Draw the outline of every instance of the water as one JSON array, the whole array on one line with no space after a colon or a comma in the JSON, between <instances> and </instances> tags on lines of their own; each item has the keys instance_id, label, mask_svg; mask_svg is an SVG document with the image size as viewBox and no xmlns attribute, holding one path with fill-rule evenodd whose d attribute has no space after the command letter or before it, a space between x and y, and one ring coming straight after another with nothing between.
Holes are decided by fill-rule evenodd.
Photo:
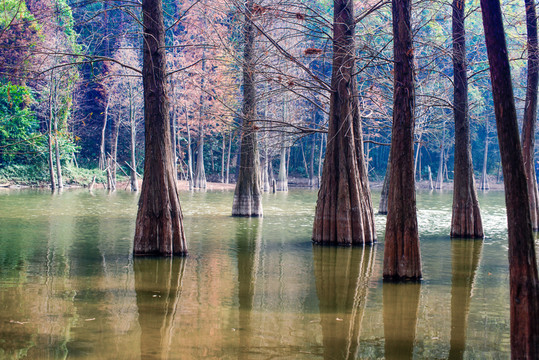
<instances>
[{"instance_id":1,"label":"water","mask_svg":"<svg viewBox=\"0 0 539 360\"><path fill-rule=\"evenodd\" d=\"M311 359L378 358L509 358L509 305L506 224L503 193L495 192L480 195L486 237L484 241L450 240L449 235L452 197L450 193L418 193L418 201L424 281L420 284L382 284L382 273L384 216L376 216L379 243L372 248L337 248L313 246L310 241L316 192L301 190L264 195L264 219L230 218L232 192L181 193L190 257L171 259L131 257L137 195L121 191L111 194L101 191L74 190L53 195L43 191L0 191L0 359L189 359L194 358L235 359L302 358ZM374 193L374 204L378 204L379 193Z\"/></svg>"}]
</instances>

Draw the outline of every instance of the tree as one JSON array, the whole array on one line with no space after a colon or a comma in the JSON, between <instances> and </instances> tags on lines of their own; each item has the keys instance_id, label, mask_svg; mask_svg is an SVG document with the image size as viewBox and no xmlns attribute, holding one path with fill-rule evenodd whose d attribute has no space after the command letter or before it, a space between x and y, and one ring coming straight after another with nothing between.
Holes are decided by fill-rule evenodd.
<instances>
[{"instance_id":1,"label":"tree","mask_svg":"<svg viewBox=\"0 0 539 360\"><path fill-rule=\"evenodd\" d=\"M481 0L482 17L491 76L494 106L504 179L505 197L507 212L509 253L511 340L511 356L516 359L534 359L539 358L539 283L535 250L535 244L531 221L527 182L519 137L516 111L512 86L510 69L504 31L500 4L498 0Z\"/></svg>"},{"instance_id":2,"label":"tree","mask_svg":"<svg viewBox=\"0 0 539 360\"><path fill-rule=\"evenodd\" d=\"M255 125L256 107L255 70L254 59L255 28L253 22L253 18L255 11L255 5L253 0L246 0L246 7L244 25L244 47L243 70L243 105L241 130L240 161L239 173L235 189L232 210L232 216L262 217L263 213L261 199L259 159L258 155L256 129Z\"/></svg>"},{"instance_id":3,"label":"tree","mask_svg":"<svg viewBox=\"0 0 539 360\"><path fill-rule=\"evenodd\" d=\"M470 144L470 127L468 115L468 86L466 56L465 19L465 0L453 0L453 57L454 79L454 99L455 141L453 202L451 229L451 237L483 238L483 232L481 216L476 192Z\"/></svg>"},{"instance_id":4,"label":"tree","mask_svg":"<svg viewBox=\"0 0 539 360\"><path fill-rule=\"evenodd\" d=\"M352 1L342 0L334 0L333 42L333 68L332 73L328 141L321 183L316 207L312 238L314 243L341 245L371 244L377 240L374 223L374 215L363 151L363 143L356 77L354 36L355 30L354 6Z\"/></svg>"},{"instance_id":5,"label":"tree","mask_svg":"<svg viewBox=\"0 0 539 360\"><path fill-rule=\"evenodd\" d=\"M142 4L144 33L143 48L143 74L145 130L145 156L144 175L137 216L134 243L134 255L183 255L187 254L182 215L178 194L175 168L173 161L169 115L169 105L167 95L165 73L166 75L165 33L162 4L161 0L144 0Z\"/></svg>"},{"instance_id":6,"label":"tree","mask_svg":"<svg viewBox=\"0 0 539 360\"><path fill-rule=\"evenodd\" d=\"M422 276L416 208L413 154L414 124L414 75L412 37L412 31L410 22L411 12L411 0L392 0L394 43L394 102L392 136L390 158L390 179L385 240L383 277L387 280L419 280Z\"/></svg>"},{"instance_id":7,"label":"tree","mask_svg":"<svg viewBox=\"0 0 539 360\"><path fill-rule=\"evenodd\" d=\"M535 171L534 156L535 130L535 126L537 115L537 96L539 80L539 53L537 34L537 20L536 15L535 2L531 0L525 0L526 15L527 35L528 62L526 95L522 134L522 146L524 166L526 173L531 215L532 226L535 231L539 231L539 196L537 186L537 180Z\"/></svg>"}]
</instances>

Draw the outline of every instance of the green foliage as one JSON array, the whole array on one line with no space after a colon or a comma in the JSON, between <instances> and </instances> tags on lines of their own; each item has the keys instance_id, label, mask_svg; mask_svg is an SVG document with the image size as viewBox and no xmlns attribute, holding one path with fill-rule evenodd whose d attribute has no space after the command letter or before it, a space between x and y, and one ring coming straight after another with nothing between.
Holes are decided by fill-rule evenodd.
<instances>
[{"instance_id":1,"label":"green foliage","mask_svg":"<svg viewBox=\"0 0 539 360\"><path fill-rule=\"evenodd\" d=\"M39 164L11 164L0 168L0 182L7 182L11 181L17 183L22 183L26 185L31 184L37 185L38 184L45 181L48 181L48 170L44 162Z\"/></svg>"},{"instance_id":2,"label":"green foliage","mask_svg":"<svg viewBox=\"0 0 539 360\"><path fill-rule=\"evenodd\" d=\"M44 140L43 136L38 131L38 124L35 116L30 107L34 100L28 88L7 83L0 86L0 161L3 163L9 163L14 161L26 163L40 154L43 148Z\"/></svg>"},{"instance_id":3,"label":"green foliage","mask_svg":"<svg viewBox=\"0 0 539 360\"><path fill-rule=\"evenodd\" d=\"M2 0L0 3L0 27L4 28L16 21L18 22L23 21L33 21L34 17L28 10L24 1L22 0Z\"/></svg>"}]
</instances>

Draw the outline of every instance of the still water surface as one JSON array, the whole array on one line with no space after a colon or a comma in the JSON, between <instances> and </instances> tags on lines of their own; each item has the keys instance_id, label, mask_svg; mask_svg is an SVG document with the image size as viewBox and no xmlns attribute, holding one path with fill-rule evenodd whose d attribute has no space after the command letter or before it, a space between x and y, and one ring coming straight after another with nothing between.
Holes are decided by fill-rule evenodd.
<instances>
[{"instance_id":1,"label":"still water surface","mask_svg":"<svg viewBox=\"0 0 539 360\"><path fill-rule=\"evenodd\" d=\"M43 191L0 191L0 359L194 359L198 358L237 359L303 358L308 359L385 358L389 359L428 358L509 358L509 311L506 224L503 192L479 194L486 235L485 241L450 240L449 235L452 193L418 193L418 202L424 281L419 284L382 284L384 216L376 216L379 244L364 248L338 248L313 246L310 241L316 192L304 190L264 195L264 219L230 218L232 192L181 193L190 257L177 259L132 258L131 253L138 196L127 192L115 192L75 190L52 195ZM374 193L374 204L378 203L379 193Z\"/></svg>"}]
</instances>

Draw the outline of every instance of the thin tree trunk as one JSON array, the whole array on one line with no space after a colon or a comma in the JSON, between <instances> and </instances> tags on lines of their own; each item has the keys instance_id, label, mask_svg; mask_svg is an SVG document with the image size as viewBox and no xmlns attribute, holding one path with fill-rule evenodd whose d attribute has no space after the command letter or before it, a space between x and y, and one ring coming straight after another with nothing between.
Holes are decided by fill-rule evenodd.
<instances>
[{"instance_id":1,"label":"thin tree trunk","mask_svg":"<svg viewBox=\"0 0 539 360\"><path fill-rule=\"evenodd\" d=\"M225 172L224 174L225 168L225 156L226 146L225 137L225 133L223 133L222 136L222 147L221 166L220 179L221 183L225 183Z\"/></svg>"},{"instance_id":2,"label":"thin tree trunk","mask_svg":"<svg viewBox=\"0 0 539 360\"><path fill-rule=\"evenodd\" d=\"M422 131L419 135L419 137L417 143L417 148L414 163L414 179L418 178L417 177L417 171L419 159L420 150L421 146L421 140L423 132ZM420 177L419 175L419 180L421 180ZM419 171L421 171L420 169Z\"/></svg>"},{"instance_id":3,"label":"thin tree trunk","mask_svg":"<svg viewBox=\"0 0 539 360\"><path fill-rule=\"evenodd\" d=\"M503 170L508 229L510 285L511 355L513 359L539 359L539 284L534 236L531 221L527 182L518 130L517 118L512 87L509 61L505 40L501 8L498 0L480 0L490 69L498 137Z\"/></svg>"},{"instance_id":4,"label":"thin tree trunk","mask_svg":"<svg viewBox=\"0 0 539 360\"><path fill-rule=\"evenodd\" d=\"M322 133L320 135L320 144L319 159L318 163L317 182L317 187L319 188L321 184L322 171L323 167L324 153L325 155L324 147L326 136L326 134Z\"/></svg>"},{"instance_id":5,"label":"thin tree trunk","mask_svg":"<svg viewBox=\"0 0 539 360\"><path fill-rule=\"evenodd\" d=\"M388 206L389 184L390 177L391 163L391 159L389 158L387 163L385 177L384 175L384 180L380 198L378 214L383 215L387 215L388 211Z\"/></svg>"},{"instance_id":6,"label":"thin tree trunk","mask_svg":"<svg viewBox=\"0 0 539 360\"><path fill-rule=\"evenodd\" d=\"M393 122L391 149L390 157L391 161L389 197L385 239L383 276L385 280L419 280L422 276L416 208L415 187L415 181L413 171L414 105L415 100L413 55L411 19L411 0L392 0L394 47L394 99Z\"/></svg>"},{"instance_id":7,"label":"thin tree trunk","mask_svg":"<svg viewBox=\"0 0 539 360\"><path fill-rule=\"evenodd\" d=\"M453 0L453 22L452 26L453 42L454 91L455 148L454 165L454 185L451 230L451 237L482 238L483 234L482 222L476 193L470 141L470 128L468 116L468 89L466 55L465 28L464 24L465 18L465 0Z\"/></svg>"},{"instance_id":8,"label":"thin tree trunk","mask_svg":"<svg viewBox=\"0 0 539 360\"><path fill-rule=\"evenodd\" d=\"M534 154L535 130L535 126L537 114L537 96L539 80L539 63L537 26L537 22L535 4L534 0L525 0L526 13L527 35L528 64L526 97L522 136L523 157L526 174L531 214L532 226L535 232L539 230L539 196L536 181Z\"/></svg>"},{"instance_id":9,"label":"thin tree trunk","mask_svg":"<svg viewBox=\"0 0 539 360\"><path fill-rule=\"evenodd\" d=\"M120 105L118 112L118 117L116 121L114 122L113 131L113 136L111 149L112 165L112 178L114 186L114 188L116 188L117 178L117 154L118 142L119 132L121 117L121 112L122 108Z\"/></svg>"},{"instance_id":10,"label":"thin tree trunk","mask_svg":"<svg viewBox=\"0 0 539 360\"><path fill-rule=\"evenodd\" d=\"M129 110L130 132L130 154L131 158L130 175L130 179L131 191L137 192L139 189L136 170L137 166L136 165L136 123L135 110L133 102L134 95L131 83L129 83Z\"/></svg>"},{"instance_id":11,"label":"thin tree trunk","mask_svg":"<svg viewBox=\"0 0 539 360\"><path fill-rule=\"evenodd\" d=\"M226 170L226 174L225 183L228 184L229 184L230 180L230 167L231 157L232 139L232 134L229 130L229 141L227 159Z\"/></svg>"},{"instance_id":12,"label":"thin tree trunk","mask_svg":"<svg viewBox=\"0 0 539 360\"><path fill-rule=\"evenodd\" d=\"M48 134L48 153L49 171L51 186L51 190L53 191L56 189L56 185L54 175L53 150L52 148L53 126L54 118L55 116L53 106L53 98L52 94L53 92L52 87L53 71L51 71L51 86L49 96L49 111Z\"/></svg>"},{"instance_id":13,"label":"thin tree trunk","mask_svg":"<svg viewBox=\"0 0 539 360\"><path fill-rule=\"evenodd\" d=\"M58 141L58 113L56 112L53 123L54 129L55 151L56 168L57 176L57 185L59 189L63 189L62 171L61 167L60 150L60 145ZM55 88L54 103L57 104L57 91L56 87L59 85L57 84L56 83Z\"/></svg>"},{"instance_id":14,"label":"thin tree trunk","mask_svg":"<svg viewBox=\"0 0 539 360\"><path fill-rule=\"evenodd\" d=\"M234 196L232 210L232 216L260 217L263 215L259 176L259 159L257 147L257 140L255 124L256 108L255 65L254 51L255 29L252 18L254 9L254 4L253 0L246 0L246 6L244 28L244 36L243 91L243 109L242 116L240 154L241 154L239 170Z\"/></svg>"},{"instance_id":15,"label":"thin tree trunk","mask_svg":"<svg viewBox=\"0 0 539 360\"><path fill-rule=\"evenodd\" d=\"M192 147L190 129L188 116L187 109L185 109L186 121L187 137L188 145L187 143L188 155L188 167L189 185L189 189L192 190L193 186L193 182L194 178L193 173L193 167L192 162L193 164Z\"/></svg>"},{"instance_id":16,"label":"thin tree trunk","mask_svg":"<svg viewBox=\"0 0 539 360\"><path fill-rule=\"evenodd\" d=\"M287 171L286 162L287 156L286 158L287 151L286 142L283 134L281 137L281 144L280 161L279 172L276 187L276 191L288 191L288 186Z\"/></svg>"},{"instance_id":17,"label":"thin tree trunk","mask_svg":"<svg viewBox=\"0 0 539 360\"><path fill-rule=\"evenodd\" d=\"M106 134L106 130L108 119L108 114L110 102L110 97L111 95L109 94L106 99L104 114L103 124L101 134L100 152L99 159L99 169L104 171L106 163L105 140Z\"/></svg>"},{"instance_id":18,"label":"thin tree trunk","mask_svg":"<svg viewBox=\"0 0 539 360\"><path fill-rule=\"evenodd\" d=\"M199 131L199 137L197 149L197 160L194 179L193 188L206 189L206 179L204 163L204 143L203 126L201 121Z\"/></svg>"},{"instance_id":19,"label":"thin tree trunk","mask_svg":"<svg viewBox=\"0 0 539 360\"><path fill-rule=\"evenodd\" d=\"M316 137L313 133L313 135L311 135L311 148L310 157L309 178L309 187L313 188L314 187L316 182L314 174L315 158Z\"/></svg>"},{"instance_id":20,"label":"thin tree trunk","mask_svg":"<svg viewBox=\"0 0 539 360\"><path fill-rule=\"evenodd\" d=\"M442 140L440 145L440 149L439 166L437 175L436 188L442 190L443 188L443 181L444 177L443 176L444 154L445 149L446 131L445 122L444 120L443 127L442 136Z\"/></svg>"},{"instance_id":21,"label":"thin tree trunk","mask_svg":"<svg viewBox=\"0 0 539 360\"><path fill-rule=\"evenodd\" d=\"M135 255L185 255L187 250L183 226L183 220L178 193L173 161L170 127L168 98L166 92L166 70L165 31L162 4L161 0L143 0L142 5L143 22L144 26L143 59L144 110L145 120L145 156L144 175L137 216L133 251Z\"/></svg>"},{"instance_id":22,"label":"thin tree trunk","mask_svg":"<svg viewBox=\"0 0 539 360\"><path fill-rule=\"evenodd\" d=\"M357 245L374 243L376 239L373 210L365 163L359 105L358 87L355 72L355 46L354 42L355 30L354 5L352 1L344 0L334 0L333 42L333 67L331 83L330 108L327 151L324 164L321 184L316 207L312 238L315 243L339 245Z\"/></svg>"},{"instance_id":23,"label":"thin tree trunk","mask_svg":"<svg viewBox=\"0 0 539 360\"><path fill-rule=\"evenodd\" d=\"M487 170L488 152L488 147L489 143L488 139L489 129L489 121L487 118L486 123L486 128L485 143L484 152L483 163L481 179L480 189L483 190L489 190L489 186Z\"/></svg>"}]
</instances>

